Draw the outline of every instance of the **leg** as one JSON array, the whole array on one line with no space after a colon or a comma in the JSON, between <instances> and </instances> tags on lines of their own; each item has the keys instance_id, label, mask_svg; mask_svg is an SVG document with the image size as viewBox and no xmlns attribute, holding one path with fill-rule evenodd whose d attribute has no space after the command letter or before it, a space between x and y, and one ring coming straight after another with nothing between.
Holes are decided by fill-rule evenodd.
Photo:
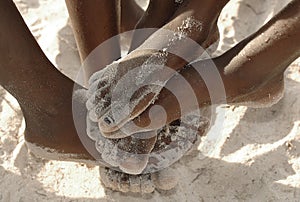
<instances>
[{"instance_id":1,"label":"leg","mask_svg":"<svg viewBox=\"0 0 300 202\"><path fill-rule=\"evenodd\" d=\"M135 27L135 29L152 28L156 28L158 29L165 25L170 19L174 14L175 12L178 7L174 0L169 0L161 1L155 0L150 0L149 5L147 9L141 18L138 22ZM149 33L137 34L135 33L133 36L130 49L129 52L133 51L135 49L143 43L153 32L147 32Z\"/></svg>"},{"instance_id":2,"label":"leg","mask_svg":"<svg viewBox=\"0 0 300 202\"><path fill-rule=\"evenodd\" d=\"M69 13L73 27L73 29L80 54L82 62L84 61L85 63L84 67L86 80L95 72L103 68L117 59L120 58L120 50L119 39L115 38L112 43L106 45L101 44L119 33L118 25L117 0L90 0L86 1L78 0L66 0L66 2ZM88 57L96 47L100 45L105 46L101 51L102 52L97 52L98 61L102 62L96 66L92 65L94 61L89 61Z\"/></svg>"},{"instance_id":3,"label":"leg","mask_svg":"<svg viewBox=\"0 0 300 202\"><path fill-rule=\"evenodd\" d=\"M68 160L85 162L87 160L95 160L85 149L81 143L74 126L72 114L72 92L74 83L55 69L55 68L47 59L31 34L17 10L13 2L9 0L0 1L0 29L5 30L7 34L0 33L0 57L1 61L0 66L0 84L16 97L20 104L25 118L26 124L25 139L31 149L40 152L47 150L53 154L45 156L41 153L34 153L39 156L59 160ZM150 175L141 175L137 177L122 173L129 181L123 178L121 183L126 187L128 182L130 182L130 188L139 192L151 192L153 189L152 181L156 187L164 189L169 189L175 186L174 177L168 174L158 173L151 175L152 179L147 178ZM148 153L151 149L151 145L138 145L136 148L131 141L127 144L120 144L128 146L125 148L120 148L124 151L133 151L139 153ZM76 120L81 123L84 133L86 128L86 111L81 116L82 120ZM79 108L85 109L85 102L81 102ZM120 180L116 174L111 174L114 176L107 176L115 179ZM136 185L134 181L139 180ZM122 162L126 164L126 159ZM98 153L95 150L94 154Z\"/></svg>"},{"instance_id":4,"label":"leg","mask_svg":"<svg viewBox=\"0 0 300 202\"><path fill-rule=\"evenodd\" d=\"M203 53L203 49L198 46L207 45L207 40L211 41L210 37L215 29L217 19L222 9L229 0L215 1L201 1L201 7L199 1L193 0L187 0L176 12L169 22L161 29L156 32L139 47L117 63L109 66L103 71L96 73L90 80L91 87L90 88L90 117L95 121L99 121L99 126L104 133L109 133L115 131L125 123L136 116L148 107L162 88L154 88L150 85L139 89L134 93L131 99L130 104L136 109L129 108L130 114L123 114L118 118L112 116L112 109L116 109L118 104L123 105L116 101L111 107L111 95L107 95L107 92L114 92L122 97L129 96L123 94L130 89L134 89L136 84L136 78L142 77L141 80L148 79L152 83L158 82L165 83L168 79L174 75L176 71L183 67L188 62L185 60L193 60ZM190 38L197 42L199 45L195 46L196 42L193 49L185 44L185 40L181 40L181 34ZM104 106L99 108L95 99L96 94L106 95L103 99ZM183 59L175 54L168 53L168 51L182 52L187 57ZM166 39L170 35L162 34L166 30L170 30L176 35L172 38ZM151 64L157 65L147 70L141 69L142 73L138 73L139 69ZM116 88L116 84L122 79L128 81L119 88ZM161 72L157 66L166 66L170 67L167 71ZM106 87L97 90L98 83L106 83ZM156 50L150 50L146 47L155 47ZM161 51L166 49L166 52ZM127 75L131 78L126 78Z\"/></svg>"},{"instance_id":5,"label":"leg","mask_svg":"<svg viewBox=\"0 0 300 202\"><path fill-rule=\"evenodd\" d=\"M162 28L162 30L170 30L175 33L183 34L183 38L187 37L196 42L205 49L209 45L208 42L211 38L215 38L215 33L217 29L217 20L223 8L230 0L209 0L200 1L192 0L185 0L180 6L172 5L169 1L169 5L165 5L161 9L167 9L171 11L165 17L170 19L163 23L162 21L154 22L158 25L163 25L162 27L152 26L156 24L144 25L142 22L141 28L148 27L153 27ZM199 50L199 47L185 47L184 40L180 44L180 36L174 36L175 43L170 45L168 40L164 40L160 35L161 33L159 30L153 34L149 39L145 40L142 46L156 47L162 50L163 48L172 49L173 52L183 52L190 56L184 59L194 60L200 56L203 52L203 49ZM181 59L176 55L170 54L167 59L167 66L175 70L181 69L187 62ZM154 18L156 13L153 10L145 20L151 21L149 18Z\"/></svg>"},{"instance_id":6,"label":"leg","mask_svg":"<svg viewBox=\"0 0 300 202\"><path fill-rule=\"evenodd\" d=\"M120 30L121 34L123 32L129 31L134 29L137 23L143 15L144 11L138 6L135 0L120 0L121 2L121 15Z\"/></svg>"},{"instance_id":7,"label":"leg","mask_svg":"<svg viewBox=\"0 0 300 202\"><path fill-rule=\"evenodd\" d=\"M12 0L4 0L0 2L0 40L0 84L14 96L18 101L21 107L26 123L25 140L39 147L54 150L59 153L72 154L75 158L93 160L91 156L85 149L80 141L73 123L72 112L72 92L74 83L62 74L51 64L42 51L28 29Z\"/></svg>"},{"instance_id":8,"label":"leg","mask_svg":"<svg viewBox=\"0 0 300 202\"><path fill-rule=\"evenodd\" d=\"M283 88L283 74L285 70L300 54L300 0L295 0L284 9L257 32L243 41L221 56L212 60L216 65L223 80L227 98L227 103L254 102L264 100L264 102L270 102ZM159 111L155 112L156 120L153 124L148 116L150 107L140 116L135 119L135 123L140 127L144 127L143 130L151 130L159 128L173 120L179 119L182 115L181 110L176 98L167 90L163 90L155 104L164 108L167 114L167 118L166 122L158 119L164 115ZM193 89L198 101L198 106L193 106L187 101L183 103L186 112L194 110L198 107L202 107L210 103L210 99L208 90L204 82L195 69L207 68L207 61L199 61L189 66L181 71L181 75L189 82ZM186 90L180 88L181 86L176 82L177 78L173 77L167 84L167 87L175 89L179 92L183 92ZM140 132L139 130L132 130L131 133ZM220 104L224 101L220 100ZM187 97L190 95L183 95Z\"/></svg>"}]
</instances>

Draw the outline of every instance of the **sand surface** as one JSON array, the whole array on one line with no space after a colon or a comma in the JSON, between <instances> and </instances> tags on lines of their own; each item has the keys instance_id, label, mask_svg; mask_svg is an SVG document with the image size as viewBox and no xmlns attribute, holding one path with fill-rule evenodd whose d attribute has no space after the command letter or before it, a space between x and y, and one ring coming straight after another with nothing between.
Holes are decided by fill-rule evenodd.
<instances>
[{"instance_id":1,"label":"sand surface","mask_svg":"<svg viewBox=\"0 0 300 202\"><path fill-rule=\"evenodd\" d=\"M174 190L167 192L160 192L156 191L150 195L144 195L124 194L104 189L99 180L99 168L76 163L51 161L36 158L29 154L24 144L23 132L25 125L19 106L15 99L1 88L0 95L0 200L5 202L12 201L104 201L192 201L300 201L300 74L300 60L294 62L286 72L286 86L284 98L280 102L269 108L259 109L253 109L233 106L218 108L218 113L225 112L225 121L221 130L213 127L201 145L174 166L180 179L179 184ZM77 51L64 2L60 0L14 0L33 34L48 57L60 70L74 79L80 66ZM220 21L221 42L217 54L223 52L256 30L290 0L232 0L223 12Z\"/></svg>"}]
</instances>

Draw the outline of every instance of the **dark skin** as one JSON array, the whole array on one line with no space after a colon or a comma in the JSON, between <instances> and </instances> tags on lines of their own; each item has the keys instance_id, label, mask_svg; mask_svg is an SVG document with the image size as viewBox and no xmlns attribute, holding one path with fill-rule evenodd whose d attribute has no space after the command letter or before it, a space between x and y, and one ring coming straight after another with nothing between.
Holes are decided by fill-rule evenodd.
<instances>
[{"instance_id":1,"label":"dark skin","mask_svg":"<svg viewBox=\"0 0 300 202\"><path fill-rule=\"evenodd\" d=\"M174 1L165 6L176 10L167 22L159 22L164 25L160 28L163 30L168 30L175 33L178 32L178 28L190 18L193 24L201 23L199 31L196 27L194 27L186 32L186 36L201 46L193 46L177 41L171 46L172 51L185 53L186 58L184 59L175 54L168 54L165 65L174 70L172 73L165 73L160 75L162 80L167 81L172 77L175 71L179 70L187 64L187 60L192 61L202 54L204 49L208 47L211 43L216 41L218 37L217 26L217 20L223 7L226 5L229 0L206 0L202 1L188 0L176 7L169 4L174 4ZM161 50L169 46L169 41L165 39L163 35L161 35L159 31L156 31L138 48L123 58L118 62L119 66L117 71L118 75L113 79L117 81L121 79L126 73L142 64L154 54L158 52L157 50ZM117 130L121 124L123 124L129 119L137 116L139 112L143 110L154 99L155 95L150 93L142 100L131 114L119 123L117 122L106 122L107 119L105 114L106 108L101 113L101 117L99 121L99 125L102 132L107 133ZM134 37L133 40L133 46L138 46L141 40L139 37L136 42ZM136 94L138 95L145 94L143 89L139 89ZM143 49L143 47L155 47L156 50ZM150 14L146 17L150 19L155 18L149 10ZM108 97L105 105L110 106L110 97ZM111 91L114 90L110 87L106 88ZM106 89L101 93L106 95ZM138 99L138 96L133 96L133 99ZM138 36L143 38L144 36Z\"/></svg>"},{"instance_id":2,"label":"dark skin","mask_svg":"<svg viewBox=\"0 0 300 202\"><path fill-rule=\"evenodd\" d=\"M28 29L12 0L4 0L0 2L0 52L1 56L0 73L0 84L16 98L20 105L26 121L25 139L29 142L36 144L42 147L46 147L54 149L60 152L76 154L79 157L85 159L93 159L90 154L86 151L78 137L77 133L74 126L72 115L72 91L74 82L65 76L56 69L47 58Z\"/></svg>"},{"instance_id":3,"label":"dark skin","mask_svg":"<svg viewBox=\"0 0 300 202\"><path fill-rule=\"evenodd\" d=\"M72 110L72 94L74 82L59 72L47 58L30 32L14 4L11 0L5 0L0 2L0 10L1 14L0 28L6 32L0 32L1 47L0 48L1 57L0 72L0 84L17 99L21 107L26 123L25 138L27 142L33 143L43 148L55 149L57 152L69 154L73 154L73 160L93 160L97 153L93 148L87 151L79 138L74 124ZM93 32L98 31L98 35L92 35L89 42L85 41L81 41L82 45L80 48L81 57L85 58L89 52L99 43L116 34L115 29L112 28L104 34L98 30L92 29L86 31ZM82 120L76 120L83 125L79 128L86 128L84 115ZM81 24L79 18L78 29L87 29ZM91 18L95 17L91 11L87 17L91 20ZM79 103L80 108L85 108L83 103ZM95 144L91 141L85 144ZM80 34L76 34L77 37L85 34ZM104 38L96 37L104 35ZM94 12L99 10L93 9ZM89 154L93 153L94 157Z\"/></svg>"},{"instance_id":4,"label":"dark skin","mask_svg":"<svg viewBox=\"0 0 300 202\"><path fill-rule=\"evenodd\" d=\"M95 159L86 150L78 137L73 121L71 104L72 100L72 93L74 82L59 72L51 63L44 54L27 27L14 4L11 0L5 0L0 2L1 6L1 30L7 30L0 33L1 47L0 84L14 96L19 102L26 121L26 125L25 138L27 142L33 143L39 146L57 150L58 152L72 154L81 159ZM94 39L96 42L79 49L82 57L86 57L87 52L97 45L98 41ZM85 119L78 122L85 123ZM93 32L96 30L89 30Z\"/></svg>"},{"instance_id":5,"label":"dark skin","mask_svg":"<svg viewBox=\"0 0 300 202\"><path fill-rule=\"evenodd\" d=\"M123 1L119 2L114 0L95 0L85 1L73 0L75 1L65 0L72 23L74 33L81 58L83 62L87 57L96 47L112 37L121 33L134 29L137 23L144 14L143 10L138 6L134 0ZM118 42L116 41L115 47L107 47L108 51L101 53L101 60L104 60L102 68L120 57L120 51Z\"/></svg>"},{"instance_id":6,"label":"dark skin","mask_svg":"<svg viewBox=\"0 0 300 202\"><path fill-rule=\"evenodd\" d=\"M259 101L263 99L268 102L283 89L283 74L287 67L296 59L300 56L300 0L295 0L257 32L241 42L229 51L213 60L222 78L226 92L226 102L233 104L252 101ZM162 122L158 119L153 125L149 126L150 122L148 114L151 106L137 118L134 120L136 124L149 130L159 128L165 124L180 118L182 112L174 96L167 90L163 90L155 104L161 106L166 110L167 116L166 122ZM188 100L183 104L187 107L185 113L197 109L194 107L202 107L210 103L208 91L202 79L196 71L192 68L187 67L179 73L191 84L198 101L198 106L191 105L189 108ZM196 68L204 68L206 61L201 61L188 65ZM178 89L175 76L165 86L172 86ZM157 117L163 116L157 112ZM220 104L225 102L220 99ZM134 133L140 131L131 131Z\"/></svg>"},{"instance_id":7,"label":"dark skin","mask_svg":"<svg viewBox=\"0 0 300 202\"><path fill-rule=\"evenodd\" d=\"M87 1L75 0L65 0L71 21L72 22L73 32L75 36L82 63L85 61L86 65L84 67L85 81L87 82L90 76L95 72L103 68L107 65L121 57L119 39L117 38L111 43L105 46L105 47L101 52L97 52L98 58L101 63L96 66L92 66L92 61L88 61L87 56L98 46L103 43L107 40L119 34L120 29L119 24L119 16L121 15L118 11L117 6L118 8L117 1L113 0L91 0Z\"/></svg>"},{"instance_id":8,"label":"dark skin","mask_svg":"<svg viewBox=\"0 0 300 202\"><path fill-rule=\"evenodd\" d=\"M105 11L113 14L117 12L115 7L117 6L115 1L105 1L100 3L99 1L91 1L82 3L81 1L72 1L66 0L72 23L75 31L75 35L81 55L82 61L89 63L88 53L90 52L108 37L102 37L103 36L114 36L117 32L117 23L109 23L110 16L101 16L102 22L95 21L96 16L102 11L103 15L104 15L103 5L106 5ZM161 2L162 1L152 0L147 10L135 27L138 28L159 28L164 26L164 29L176 30L177 27L182 24L182 20L194 13L193 7L198 6L192 1L186 1L186 3L180 6L173 1L169 0ZM203 7L204 2L201 3L203 9L198 12L203 12L204 15L195 16L195 19L199 19L204 20L204 31L199 35L192 33L190 37L194 38L200 44L206 47L208 46L217 39L214 35L208 39L207 39L211 32L216 33L216 21L221 9L226 4L226 0L218 2L218 7L208 14ZM105 52L97 54L100 55L104 55L105 59L100 58L101 65L97 64L96 66L90 65L85 70L87 79L93 72L104 67L107 63L101 63L109 60L106 59L114 60L118 58L112 58L117 56L119 56L119 45L117 40L111 47L105 48ZM139 52L137 53L129 54L125 60L130 63L134 63L139 60L143 62L145 57L147 59L152 53ZM187 63L174 55L169 58L170 66L171 64L175 70ZM148 140L149 144L145 147L143 153L149 153L152 149L156 139L151 134ZM133 35L134 39L131 47L140 45L140 43L134 43L142 39L135 39L139 36ZM207 0L205 8L209 9L213 6L213 2ZM147 163L147 159L144 159L143 165ZM149 36L143 36L143 41ZM130 67L132 65L126 64L126 65ZM140 166L138 162L136 166ZM107 54L111 55L112 57L108 56ZM152 43L150 40L148 43Z\"/></svg>"},{"instance_id":9,"label":"dark skin","mask_svg":"<svg viewBox=\"0 0 300 202\"><path fill-rule=\"evenodd\" d=\"M86 60L89 54L98 46L107 40L123 32L132 30L143 14L143 10L138 6L134 0L121 1L113 0L91 0L87 1L73 0L65 0L72 24L73 30L82 62ZM119 40L117 37L112 44L107 45L102 51L97 53L101 64L98 64L97 67L90 65L85 68L85 73L86 81L95 72L103 68L107 65L120 58L121 57Z\"/></svg>"},{"instance_id":10,"label":"dark skin","mask_svg":"<svg viewBox=\"0 0 300 202\"><path fill-rule=\"evenodd\" d=\"M172 0L156 1L158 0L150 0L149 5L147 9L139 20L137 24L135 25L135 29L152 28L159 28L165 25L170 19L178 8L178 5ZM149 32L149 34L141 35L134 34L133 37L134 39L131 44L130 51L130 52L135 49L143 43L153 32Z\"/></svg>"},{"instance_id":11,"label":"dark skin","mask_svg":"<svg viewBox=\"0 0 300 202\"><path fill-rule=\"evenodd\" d=\"M120 33L121 33L132 30L140 19L143 16L144 12L137 4L134 0L124 1L121 0L121 4L120 8L121 12L120 17L121 15L120 29Z\"/></svg>"},{"instance_id":12,"label":"dark skin","mask_svg":"<svg viewBox=\"0 0 300 202\"><path fill-rule=\"evenodd\" d=\"M14 96L19 102L23 112L26 122L26 126L25 137L26 141L34 143L43 147L47 147L58 150L59 152L77 154L80 158L87 159L93 159L80 142L73 122L71 106L72 91L74 83L69 79L63 75L51 64L42 51L26 26L23 20L12 1L8 0L4 0L0 2L0 30L5 30L5 32L0 32L0 55L1 59L0 68L0 84ZM258 37L252 37L241 43L220 57L215 59L217 66L220 71L224 81L226 90L229 95L227 102L239 103L241 95L245 94L242 99L249 100L265 95L265 91L261 94L249 94L247 90L247 86L269 80L270 76L270 72L277 72L279 81L281 80L282 72L286 69L287 65L299 55L298 45L299 39L299 21L293 21L289 19L294 16L298 19L299 0L296 0L294 5L285 10L268 24L265 28L260 30L260 32L272 34L274 30L279 31L278 40L268 41L274 46L266 45L256 51L251 62L248 62L239 52L250 43L257 43ZM167 93L163 91L157 103L165 107L170 113L168 121L177 117L170 112L176 109ZM195 87L203 84L201 78L194 76L187 67L182 73ZM259 64L263 64L267 67L255 72L254 80L246 76L246 82L241 83L241 75L247 75L253 66L258 68ZM209 100L204 87L200 94L197 96L200 107ZM286 24L281 24L275 23L279 18L287 19L289 29L282 29ZM266 65L265 58L269 58L279 51L279 53L275 60L266 60L271 63ZM147 123L146 112L141 115L141 120ZM227 69L238 69L233 72L223 71ZM235 58L234 63L231 63L232 68L227 64ZM172 80L169 80L168 86L172 84ZM285 31L285 36L281 31ZM141 121L139 124L144 125Z\"/></svg>"}]
</instances>

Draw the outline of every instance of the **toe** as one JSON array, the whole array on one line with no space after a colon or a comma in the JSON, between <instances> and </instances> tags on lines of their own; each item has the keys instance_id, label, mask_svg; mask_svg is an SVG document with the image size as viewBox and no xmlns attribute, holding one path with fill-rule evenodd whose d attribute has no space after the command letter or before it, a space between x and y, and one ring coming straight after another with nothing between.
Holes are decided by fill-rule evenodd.
<instances>
[{"instance_id":1,"label":"toe","mask_svg":"<svg viewBox=\"0 0 300 202\"><path fill-rule=\"evenodd\" d=\"M119 190L119 183L120 173L112 170L108 168L106 168L100 167L100 174L101 180L105 187L115 190Z\"/></svg>"},{"instance_id":2,"label":"toe","mask_svg":"<svg viewBox=\"0 0 300 202\"><path fill-rule=\"evenodd\" d=\"M129 179L130 177L129 175L125 173L121 173L120 175L119 188L120 191L125 193L130 191L130 183Z\"/></svg>"},{"instance_id":3,"label":"toe","mask_svg":"<svg viewBox=\"0 0 300 202\"><path fill-rule=\"evenodd\" d=\"M149 174L144 174L146 175L142 175L140 176L141 190L142 193L152 193L155 189L155 187L152 181L151 180L151 175Z\"/></svg>"},{"instance_id":4,"label":"toe","mask_svg":"<svg viewBox=\"0 0 300 202\"><path fill-rule=\"evenodd\" d=\"M139 115L149 106L153 103L156 97L159 93L162 87L154 87L148 86L137 91L139 92L134 94L130 99L122 98L119 100L115 100L111 101L111 107L107 112L99 121L99 126L102 131L108 133L116 131L126 123L133 119Z\"/></svg>"},{"instance_id":5,"label":"toe","mask_svg":"<svg viewBox=\"0 0 300 202\"><path fill-rule=\"evenodd\" d=\"M100 101L89 110L88 113L89 116L92 121L97 122L100 120L101 120L101 116L107 112L110 108L109 105L110 107L110 100L108 96L107 99L103 99Z\"/></svg>"},{"instance_id":6,"label":"toe","mask_svg":"<svg viewBox=\"0 0 300 202\"><path fill-rule=\"evenodd\" d=\"M108 173L108 169L104 167L99 167L100 177L101 181L105 187L109 188L113 187L111 185L111 181L110 181Z\"/></svg>"},{"instance_id":7,"label":"toe","mask_svg":"<svg viewBox=\"0 0 300 202\"><path fill-rule=\"evenodd\" d=\"M89 82L89 86L93 85L93 84L101 78L102 78L104 73L104 69L102 70L101 70L95 73L90 77Z\"/></svg>"},{"instance_id":8,"label":"toe","mask_svg":"<svg viewBox=\"0 0 300 202\"><path fill-rule=\"evenodd\" d=\"M140 176L136 175L131 175L129 179L130 187L130 191L136 193L140 193L141 191L141 185Z\"/></svg>"},{"instance_id":9,"label":"toe","mask_svg":"<svg viewBox=\"0 0 300 202\"><path fill-rule=\"evenodd\" d=\"M134 156L128 157L121 162L119 167L123 172L134 175L141 174L147 165L149 157L148 155L141 155L141 154L138 156Z\"/></svg>"},{"instance_id":10,"label":"toe","mask_svg":"<svg viewBox=\"0 0 300 202\"><path fill-rule=\"evenodd\" d=\"M106 140L105 143L104 147L102 151L101 156L104 161L110 165L114 167L119 167L121 161L121 157L118 154L118 150L117 143L118 145L118 140Z\"/></svg>"},{"instance_id":11,"label":"toe","mask_svg":"<svg viewBox=\"0 0 300 202\"><path fill-rule=\"evenodd\" d=\"M108 79L108 77L106 77L93 83L89 86L87 96L89 97L93 95L96 91L104 87L105 87L109 86Z\"/></svg>"},{"instance_id":12,"label":"toe","mask_svg":"<svg viewBox=\"0 0 300 202\"><path fill-rule=\"evenodd\" d=\"M142 134L140 134L123 139L119 142L118 146L119 156L122 156L121 162L119 167L123 172L128 173L134 175L141 174L148 164L149 154L152 150L153 149L156 142L156 137L157 131L152 131L154 132L149 132Z\"/></svg>"},{"instance_id":13,"label":"toe","mask_svg":"<svg viewBox=\"0 0 300 202\"><path fill-rule=\"evenodd\" d=\"M169 168L162 170L158 172L152 173L151 176L152 181L156 188L164 190L170 190L174 188L177 185L178 181L178 176L174 171L173 169Z\"/></svg>"},{"instance_id":14,"label":"toe","mask_svg":"<svg viewBox=\"0 0 300 202\"><path fill-rule=\"evenodd\" d=\"M98 124L99 127L102 132L106 133L110 133L118 130L120 126L120 123L116 121L116 116L113 116L113 114L112 110L108 110L107 110L106 114L105 114L99 119ZM117 114L115 113L114 113L115 115ZM109 108L111 109L111 107ZM117 116L119 116L118 114Z\"/></svg>"}]
</instances>

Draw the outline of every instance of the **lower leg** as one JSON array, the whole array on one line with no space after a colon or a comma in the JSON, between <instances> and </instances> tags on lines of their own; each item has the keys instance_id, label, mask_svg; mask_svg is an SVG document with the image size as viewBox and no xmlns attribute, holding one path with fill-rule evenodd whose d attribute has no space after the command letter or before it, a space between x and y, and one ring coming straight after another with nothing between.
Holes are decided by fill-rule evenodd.
<instances>
[{"instance_id":1,"label":"lower leg","mask_svg":"<svg viewBox=\"0 0 300 202\"><path fill-rule=\"evenodd\" d=\"M180 70L183 66L199 57L207 47L203 47L203 45L207 45L207 40L216 34L212 32L217 30L217 21L223 8L230 0L206 0L202 1L192 0L187 0L180 5L173 11L174 13L164 25L148 39L142 44L140 48L150 47L153 49L162 50L166 49L169 54L165 65L175 70ZM186 38L197 43L198 45L191 44ZM166 29L175 34L173 36L166 32ZM168 34L168 40L164 39ZM138 50L136 54L139 54Z\"/></svg>"},{"instance_id":2,"label":"lower leg","mask_svg":"<svg viewBox=\"0 0 300 202\"><path fill-rule=\"evenodd\" d=\"M105 94L104 100L105 106L100 109L93 105L90 113L94 121L98 122L102 132L109 133L115 131L130 119L134 118L147 108L159 92L161 88L151 88L149 85L144 88L139 88L131 98L131 106L135 106L136 110L128 109L129 113L116 117L112 117L113 111L116 105L122 105L122 103L116 102L111 107L111 96L102 92L117 92L120 97L125 97L130 95L122 95L122 93L129 92L125 89L132 89L136 86L135 78L147 79L151 83L164 83L170 79L175 73L185 65L200 56L203 52L201 45L206 44L206 40L215 28L218 17L222 9L229 0L209 0L201 1L201 5L198 0L188 0L181 5L170 20L160 29L154 33L140 46L117 63L109 66L103 71L93 76L90 82L94 88L90 87L90 93L92 96L90 99L91 103L99 103L96 100L92 101L96 92L100 94ZM123 79L128 82L123 84L118 89L113 86ZM107 83L106 87L101 89L97 89L97 83ZM133 74L132 79L124 79L126 75L130 77L129 71ZM153 64L152 68L146 71L148 64ZM164 66L171 67L161 70L158 66ZM144 71L138 75L133 75L139 71ZM145 69L139 70L138 66ZM132 71L134 69L137 71Z\"/></svg>"},{"instance_id":3,"label":"lower leg","mask_svg":"<svg viewBox=\"0 0 300 202\"><path fill-rule=\"evenodd\" d=\"M84 62L84 68L86 80L95 72L103 68L107 65L120 58L120 50L119 37L111 38L119 34L118 23L117 0L90 0L86 1L78 0L66 0L67 6L71 20L76 40L81 58L82 62ZM95 65L93 60L96 59L91 55L90 55L93 51L97 58L98 63ZM109 39L112 39L107 43L103 43ZM95 49L100 45L101 43L101 48Z\"/></svg>"},{"instance_id":4,"label":"lower leg","mask_svg":"<svg viewBox=\"0 0 300 202\"><path fill-rule=\"evenodd\" d=\"M0 84L14 96L18 101L21 107L26 123L25 137L26 141L33 143L41 147L47 147L63 153L68 153L75 154L86 159L93 159L85 149L81 143L75 129L72 117L72 92L74 83L69 79L58 71L49 61L42 51L30 32L14 4L12 0L4 0L0 2L0 30L5 31L0 33Z\"/></svg>"},{"instance_id":5,"label":"lower leg","mask_svg":"<svg viewBox=\"0 0 300 202\"><path fill-rule=\"evenodd\" d=\"M251 101L261 99L277 91L273 87L277 87L278 91L282 89L283 81L283 74L285 70L300 54L300 0L295 0L285 8L257 32L243 41L221 56L213 60L222 78L226 92L227 103L235 103ZM208 61L200 61L190 65L181 71L181 75L189 82L193 89L194 94L189 96L196 95L198 102L198 106L192 105L186 101L186 103L179 103L186 109L185 113L196 109L202 107L211 102L208 90L203 80L200 76L196 69L200 70L204 68L211 68ZM139 126L149 130L159 128L172 121L180 118L182 112L177 100L170 92L164 90L160 93L159 98L155 104L163 107L167 114L167 122L155 121L156 125L148 126L151 122L148 115L151 106L140 116L135 119L135 123ZM179 85L175 75L167 84L167 88L176 89L184 92L184 89L180 89L181 85ZM158 118L163 116L159 111L154 115ZM225 100L220 100L220 104ZM139 131L131 131L134 133Z\"/></svg>"},{"instance_id":6,"label":"lower leg","mask_svg":"<svg viewBox=\"0 0 300 202\"><path fill-rule=\"evenodd\" d=\"M144 12L142 8L138 5L137 4L135 0L119 0L121 1L120 10L121 19L120 22L120 32L122 33L128 31L133 30L140 19L143 15Z\"/></svg>"},{"instance_id":7,"label":"lower leg","mask_svg":"<svg viewBox=\"0 0 300 202\"><path fill-rule=\"evenodd\" d=\"M176 5L175 1L171 0L160 1L154 0L150 0L148 8L135 26L135 29L139 29L154 28L158 29L165 25L170 19L174 14L177 8ZM133 51L135 49L139 46L152 34L157 30L153 29L153 31L147 31L140 33L135 32L133 35L131 44L129 52Z\"/></svg>"}]
</instances>

